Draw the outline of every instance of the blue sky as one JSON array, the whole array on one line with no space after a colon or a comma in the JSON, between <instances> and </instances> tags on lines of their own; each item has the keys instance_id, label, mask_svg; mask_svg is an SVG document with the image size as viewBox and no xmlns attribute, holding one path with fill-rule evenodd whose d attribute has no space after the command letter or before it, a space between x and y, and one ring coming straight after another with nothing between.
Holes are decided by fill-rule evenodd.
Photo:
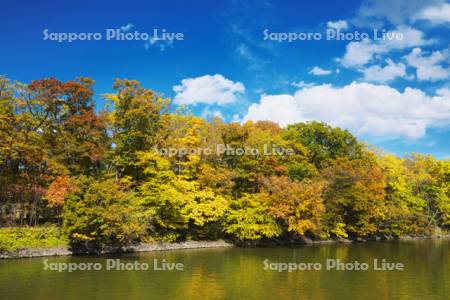
<instances>
[{"instance_id":1,"label":"blue sky","mask_svg":"<svg viewBox=\"0 0 450 300\"><path fill-rule=\"evenodd\" d=\"M265 1L78 1L67 4L62 1L9 1L2 6L2 41L0 49L0 73L22 82L51 76L65 81L81 75L95 78L99 109L103 105L99 94L111 92L113 79L119 77L139 80L143 85L174 99L174 104L186 104L194 113L209 118L218 114L228 121L239 121L268 119L284 125L298 121L319 120L348 129L360 138L384 150L402 155L411 152L430 153L441 159L450 157L450 2L442 0L420 1L416 0L340 1ZM121 33L146 32L152 38L155 30L183 34L183 39L174 41L106 40L106 29L121 29ZM102 33L101 40L62 42L45 38L44 29L49 33ZM349 35L345 40L326 39L327 30ZM391 32L390 38L375 41L374 30ZM307 34L322 34L320 39L300 39ZM367 33L368 40L356 40L356 33ZM290 34L298 40L281 40L282 34Z\"/></svg>"}]
</instances>

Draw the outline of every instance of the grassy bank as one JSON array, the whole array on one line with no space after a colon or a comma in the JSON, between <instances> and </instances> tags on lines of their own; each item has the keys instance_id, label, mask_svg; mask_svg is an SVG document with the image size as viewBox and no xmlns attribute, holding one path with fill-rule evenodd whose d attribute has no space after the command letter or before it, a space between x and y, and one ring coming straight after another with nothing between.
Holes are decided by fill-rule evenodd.
<instances>
[{"instance_id":1,"label":"grassy bank","mask_svg":"<svg viewBox=\"0 0 450 300\"><path fill-rule=\"evenodd\" d=\"M46 225L48 226L32 227L14 227L0 228L0 251L14 251L19 249L32 248L48 248L64 246L68 243L66 238L58 227L53 225Z\"/></svg>"}]
</instances>

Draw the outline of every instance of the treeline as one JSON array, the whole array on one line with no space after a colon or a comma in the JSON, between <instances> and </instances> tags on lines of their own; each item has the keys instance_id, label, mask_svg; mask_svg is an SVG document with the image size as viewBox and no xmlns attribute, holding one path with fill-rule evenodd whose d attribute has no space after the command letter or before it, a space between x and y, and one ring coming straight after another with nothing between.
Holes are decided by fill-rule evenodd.
<instances>
[{"instance_id":1,"label":"treeline","mask_svg":"<svg viewBox=\"0 0 450 300\"><path fill-rule=\"evenodd\" d=\"M370 237L383 235L430 234L450 227L450 162L419 154L401 158L372 150L346 131L317 122L301 123L282 128L271 122L224 123L218 118L208 121L190 114L183 109L174 110L170 105L170 100L132 80L116 80L113 87L116 93L102 95L109 106L101 111L94 110L93 79L85 78L64 82L51 78L24 84L0 77L0 226L32 226L48 223L61 224L73 247L92 249L130 244L137 241L227 238L244 242L265 239L294 239L303 236L319 239L342 237ZM225 145L231 149L258 149L257 153L238 154L218 151L217 145ZM289 155L281 152L266 156L267 149L290 149ZM185 149L174 155L166 155L165 149ZM210 149L206 151L184 151L187 149Z\"/></svg>"}]
</instances>

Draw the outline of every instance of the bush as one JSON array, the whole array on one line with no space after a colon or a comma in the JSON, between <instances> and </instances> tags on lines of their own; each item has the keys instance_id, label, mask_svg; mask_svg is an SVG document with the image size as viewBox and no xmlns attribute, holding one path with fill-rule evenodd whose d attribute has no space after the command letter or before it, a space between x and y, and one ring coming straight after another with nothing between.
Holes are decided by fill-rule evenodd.
<instances>
[{"instance_id":1,"label":"bush","mask_svg":"<svg viewBox=\"0 0 450 300\"><path fill-rule=\"evenodd\" d=\"M20 227L0 228L0 251L13 251L26 248L49 248L67 245L67 239L62 233L61 229L53 225L47 225L49 226L35 227Z\"/></svg>"}]
</instances>

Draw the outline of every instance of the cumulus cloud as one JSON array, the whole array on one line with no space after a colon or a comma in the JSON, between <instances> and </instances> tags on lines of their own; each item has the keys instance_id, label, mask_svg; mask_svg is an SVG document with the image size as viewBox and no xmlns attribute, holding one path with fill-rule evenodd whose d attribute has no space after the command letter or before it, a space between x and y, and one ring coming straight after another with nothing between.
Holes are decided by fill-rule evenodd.
<instances>
[{"instance_id":1,"label":"cumulus cloud","mask_svg":"<svg viewBox=\"0 0 450 300\"><path fill-rule=\"evenodd\" d=\"M397 38L385 39L378 41L366 40L351 42L346 46L346 54L339 60L345 67L355 67L364 65L372 61L377 54L385 54L394 50L400 50L419 46L428 45L435 42L434 41L425 39L423 32L408 26L401 25L394 30L388 32L385 36L395 37Z\"/></svg>"},{"instance_id":2,"label":"cumulus cloud","mask_svg":"<svg viewBox=\"0 0 450 300\"><path fill-rule=\"evenodd\" d=\"M335 31L339 31L344 30L348 28L348 24L347 21L343 20L338 20L340 21L328 21L327 24L327 28L337 30Z\"/></svg>"},{"instance_id":3,"label":"cumulus cloud","mask_svg":"<svg viewBox=\"0 0 450 300\"><path fill-rule=\"evenodd\" d=\"M356 42L350 42L346 47L346 51L344 56L339 60L344 66L349 67L353 67L367 64L373 59L374 54L386 52L386 49L383 49L380 45L376 44L371 41L367 40Z\"/></svg>"},{"instance_id":4,"label":"cumulus cloud","mask_svg":"<svg viewBox=\"0 0 450 300\"><path fill-rule=\"evenodd\" d=\"M441 65L442 62L448 61L449 55L448 51L440 52L442 51L433 51L429 56L424 55L420 48L414 48L409 54L404 57L406 60L409 66L416 68L416 75L418 80L427 81L435 81L445 79L450 77L450 69L446 68Z\"/></svg>"},{"instance_id":5,"label":"cumulus cloud","mask_svg":"<svg viewBox=\"0 0 450 300\"><path fill-rule=\"evenodd\" d=\"M328 75L332 73L332 71L323 69L317 66L313 67L308 73L316 76L321 76Z\"/></svg>"},{"instance_id":6,"label":"cumulus cloud","mask_svg":"<svg viewBox=\"0 0 450 300\"><path fill-rule=\"evenodd\" d=\"M301 112L293 96L286 94L282 94L280 95L263 95L258 103L253 103L248 109L248 113L243 119L244 122L250 120L256 121L261 120L268 120L276 122L282 126L284 126L304 120Z\"/></svg>"},{"instance_id":7,"label":"cumulus cloud","mask_svg":"<svg viewBox=\"0 0 450 300\"><path fill-rule=\"evenodd\" d=\"M214 75L205 75L200 77L183 79L180 85L174 85L173 90L176 94L174 98L174 103L179 104L190 104L194 105L200 103L211 105L216 104L221 106L233 103L239 100L245 91L245 88L243 84L239 82L234 82L225 78L219 74Z\"/></svg>"},{"instance_id":8,"label":"cumulus cloud","mask_svg":"<svg viewBox=\"0 0 450 300\"><path fill-rule=\"evenodd\" d=\"M393 80L398 77L403 77L407 76L406 71L406 66L402 63L397 63L399 64L394 63L391 59L386 59L386 65L382 67L383 66L376 65L360 70L364 76L364 80L369 81L383 83Z\"/></svg>"},{"instance_id":9,"label":"cumulus cloud","mask_svg":"<svg viewBox=\"0 0 450 300\"><path fill-rule=\"evenodd\" d=\"M443 3L433 6L428 6L416 14L413 18L413 19L418 20L426 20L436 25L441 24L450 23L450 3Z\"/></svg>"},{"instance_id":10,"label":"cumulus cloud","mask_svg":"<svg viewBox=\"0 0 450 300\"><path fill-rule=\"evenodd\" d=\"M442 90L434 96L429 96L419 89L407 88L402 92L386 85L376 85L368 83L352 83L343 87L334 87L330 85L319 85L298 90L294 95L285 94L279 95L263 95L258 103L252 104L243 120L270 120L278 123L283 126L292 123L304 121L317 120L336 126L347 129L358 135L391 138L405 137L411 139L416 139L424 136L428 127L450 126L450 99L448 90Z\"/></svg>"}]
</instances>

